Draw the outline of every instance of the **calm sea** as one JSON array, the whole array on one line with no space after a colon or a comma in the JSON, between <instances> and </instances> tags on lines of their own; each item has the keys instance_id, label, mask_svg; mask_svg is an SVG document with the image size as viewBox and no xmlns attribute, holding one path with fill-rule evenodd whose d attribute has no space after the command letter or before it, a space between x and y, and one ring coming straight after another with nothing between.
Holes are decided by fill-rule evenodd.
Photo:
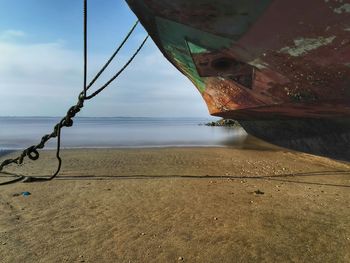
<instances>
[{"instance_id":1,"label":"calm sea","mask_svg":"<svg viewBox=\"0 0 350 263\"><path fill-rule=\"evenodd\" d=\"M62 129L62 146L65 148L118 148L183 146L187 147L192 146L222 146L239 144L245 138L246 134L244 131L236 128L218 127L210 127L203 125L213 119L195 118L136 118L117 117L113 118L76 118L73 127ZM0 117L0 154L10 150L18 150L39 142L42 135L51 132L54 125L59 119L58 118L38 117ZM55 145L55 141L48 143L48 148L53 148Z\"/></svg>"}]
</instances>

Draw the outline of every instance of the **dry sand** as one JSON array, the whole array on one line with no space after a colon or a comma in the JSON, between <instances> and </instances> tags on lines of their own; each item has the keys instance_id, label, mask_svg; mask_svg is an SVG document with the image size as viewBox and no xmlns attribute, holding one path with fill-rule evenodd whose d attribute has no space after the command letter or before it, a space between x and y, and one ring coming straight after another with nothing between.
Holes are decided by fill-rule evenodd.
<instances>
[{"instance_id":1,"label":"dry sand","mask_svg":"<svg viewBox=\"0 0 350 263\"><path fill-rule=\"evenodd\" d=\"M256 147L252 143L243 149L223 148L194 148L67 150L63 152L64 163L61 176L52 182L7 185L0 188L0 262L181 262L350 262L350 165L323 158L267 147ZM46 152L38 163L29 162L21 168L11 167L8 171L30 174L47 174L54 170L56 163L53 152ZM32 194L27 197L15 194L28 191Z\"/></svg>"}]
</instances>

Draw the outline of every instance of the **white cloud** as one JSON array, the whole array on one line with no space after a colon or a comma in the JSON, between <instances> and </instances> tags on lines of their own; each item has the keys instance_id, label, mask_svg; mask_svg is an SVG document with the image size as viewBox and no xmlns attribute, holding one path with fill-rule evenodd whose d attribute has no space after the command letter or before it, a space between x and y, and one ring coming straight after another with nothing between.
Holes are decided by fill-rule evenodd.
<instances>
[{"instance_id":1,"label":"white cloud","mask_svg":"<svg viewBox=\"0 0 350 263\"><path fill-rule=\"evenodd\" d=\"M76 102L76 97L82 86L82 52L67 49L63 41L50 43L22 44L9 40L11 35L15 37L26 36L22 31L9 30L0 34L0 115L5 116L19 115L24 116L32 115L60 116L64 114L69 106ZM81 115L88 116L208 116L205 104L199 93L192 84L167 61L152 43L148 43L147 47L140 54L122 76L103 93L95 99L87 104ZM92 54L89 58L89 76L92 76L109 56L104 54ZM121 55L118 62L111 65L111 69L103 76L104 80L111 76L127 57ZM104 82L99 80L99 84Z\"/></svg>"},{"instance_id":2,"label":"white cloud","mask_svg":"<svg viewBox=\"0 0 350 263\"><path fill-rule=\"evenodd\" d=\"M0 33L0 40L7 41L13 40L24 37L27 35L22 31L18 30L14 30L11 29L7 30L6 30Z\"/></svg>"}]
</instances>

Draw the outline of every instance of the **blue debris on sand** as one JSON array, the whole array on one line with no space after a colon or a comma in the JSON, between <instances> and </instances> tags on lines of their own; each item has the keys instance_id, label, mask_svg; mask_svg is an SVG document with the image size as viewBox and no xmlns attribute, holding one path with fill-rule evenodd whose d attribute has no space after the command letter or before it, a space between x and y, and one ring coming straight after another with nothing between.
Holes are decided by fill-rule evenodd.
<instances>
[{"instance_id":1,"label":"blue debris on sand","mask_svg":"<svg viewBox=\"0 0 350 263\"><path fill-rule=\"evenodd\" d=\"M22 195L22 196L26 197L30 195L31 195L31 193L27 191L21 193Z\"/></svg>"}]
</instances>

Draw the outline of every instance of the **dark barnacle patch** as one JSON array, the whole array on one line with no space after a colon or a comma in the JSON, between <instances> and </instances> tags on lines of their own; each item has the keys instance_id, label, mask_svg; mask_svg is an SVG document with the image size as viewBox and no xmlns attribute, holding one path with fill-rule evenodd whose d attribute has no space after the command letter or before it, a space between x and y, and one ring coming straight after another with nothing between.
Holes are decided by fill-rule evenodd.
<instances>
[{"instance_id":1,"label":"dark barnacle patch","mask_svg":"<svg viewBox=\"0 0 350 263\"><path fill-rule=\"evenodd\" d=\"M312 92L307 90L297 91L293 91L287 88L285 88L287 95L292 101L293 102L310 102L315 101L318 99L316 94L315 94Z\"/></svg>"}]
</instances>

